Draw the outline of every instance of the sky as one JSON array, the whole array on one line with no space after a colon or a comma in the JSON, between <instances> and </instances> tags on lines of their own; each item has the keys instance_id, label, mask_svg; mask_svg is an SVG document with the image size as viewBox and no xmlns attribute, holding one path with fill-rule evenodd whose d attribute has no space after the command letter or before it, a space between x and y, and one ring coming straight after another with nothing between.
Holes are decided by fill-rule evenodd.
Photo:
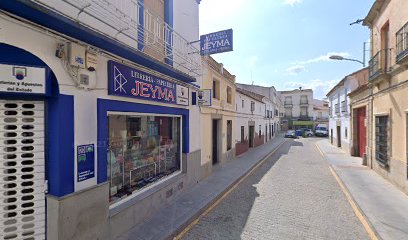
<instances>
[{"instance_id":1,"label":"sky","mask_svg":"<svg viewBox=\"0 0 408 240\"><path fill-rule=\"evenodd\" d=\"M266 86L273 86L278 90L291 90L297 88L313 88L315 99L322 99L332 87L347 75L362 68L362 64L351 61L329 60L329 55L338 55L363 61L363 43L369 41L369 29L361 24L349 25L359 19L364 19L375 0L202 0L200 4L200 35L232 28L233 32L233 51L211 55L215 60L223 64L230 73L236 76L236 82ZM366 65L367 65L370 52L366 51Z\"/></svg>"}]
</instances>

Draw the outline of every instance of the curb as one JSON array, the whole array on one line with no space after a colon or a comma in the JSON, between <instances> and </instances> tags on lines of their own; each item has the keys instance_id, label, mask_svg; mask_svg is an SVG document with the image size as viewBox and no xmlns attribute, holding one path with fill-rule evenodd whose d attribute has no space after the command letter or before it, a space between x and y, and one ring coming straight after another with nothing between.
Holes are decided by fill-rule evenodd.
<instances>
[{"instance_id":1,"label":"curb","mask_svg":"<svg viewBox=\"0 0 408 240\"><path fill-rule=\"evenodd\" d=\"M284 140L280 143L268 153L262 157L261 157L259 161L252 166L239 177L228 186L220 193L207 204L193 215L190 219L180 226L171 234L165 239L179 240L195 225L199 222L201 217L206 215L213 209L227 196L244 180L254 171L259 167L271 156L285 143L289 140L283 139Z\"/></svg>"},{"instance_id":2,"label":"curb","mask_svg":"<svg viewBox=\"0 0 408 240\"><path fill-rule=\"evenodd\" d=\"M359 220L360 222L363 226L371 240L382 240L381 236L380 236L367 216L362 209L349 190L347 186L344 182L339 175L338 171L334 165L330 163L330 162L327 156L321 149L319 146L318 142L316 142L315 145L318 150L324 159L328 162L329 166L329 169L334 177L336 181L339 185L341 189L352 208L356 216Z\"/></svg>"}]
</instances>

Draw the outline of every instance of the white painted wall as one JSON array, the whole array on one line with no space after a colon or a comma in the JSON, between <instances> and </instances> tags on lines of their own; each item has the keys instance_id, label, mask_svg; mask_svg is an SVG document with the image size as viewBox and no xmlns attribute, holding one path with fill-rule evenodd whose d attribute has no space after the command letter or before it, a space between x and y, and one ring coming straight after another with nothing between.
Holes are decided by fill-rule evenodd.
<instances>
[{"instance_id":1,"label":"white painted wall","mask_svg":"<svg viewBox=\"0 0 408 240\"><path fill-rule=\"evenodd\" d=\"M236 112L237 112L236 116L235 135L235 143L240 142L241 140L241 126L244 126L245 132L244 130L245 139L248 139L249 130L248 123L250 121L255 121L255 132L258 133L259 131L259 125L261 125L261 134L264 135L265 133L265 125L268 125L268 133L269 135L269 120L265 118L265 108L268 103L271 107L271 102L266 103L258 101L243 94L236 92L236 102L237 106ZM255 110L252 114L251 109L251 101L255 102ZM242 107L242 100L244 100L244 107Z\"/></svg>"},{"instance_id":2,"label":"white painted wall","mask_svg":"<svg viewBox=\"0 0 408 240\"><path fill-rule=\"evenodd\" d=\"M342 142L350 145L351 134L350 123L350 100L347 95L358 87L358 82L356 78L349 76L345 80L343 85L339 87L328 96L329 100L329 104L331 111L331 115L329 118L329 135L333 130L333 137L337 139L337 122L340 122L341 130L341 140ZM341 104L343 100L347 102L346 112L342 112ZM335 109L335 104L339 104L340 112L336 116ZM347 136L345 135L347 131Z\"/></svg>"},{"instance_id":3,"label":"white painted wall","mask_svg":"<svg viewBox=\"0 0 408 240\"><path fill-rule=\"evenodd\" d=\"M300 115L301 110L300 107L300 103L301 97L302 95L306 95L308 100L308 107L307 105L308 116L311 117L313 116L313 91L309 90L296 90L298 89L291 91L282 91L280 92L282 104L284 104L285 101L285 97L291 97L293 106L292 111L292 117L297 119Z\"/></svg>"}]
</instances>

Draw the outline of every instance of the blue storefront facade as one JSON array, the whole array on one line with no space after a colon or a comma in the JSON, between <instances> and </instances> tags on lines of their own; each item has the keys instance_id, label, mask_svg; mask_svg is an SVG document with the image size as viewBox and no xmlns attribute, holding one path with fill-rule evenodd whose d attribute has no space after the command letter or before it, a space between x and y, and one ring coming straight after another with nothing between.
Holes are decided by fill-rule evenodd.
<instances>
[{"instance_id":1,"label":"blue storefront facade","mask_svg":"<svg viewBox=\"0 0 408 240\"><path fill-rule=\"evenodd\" d=\"M198 135L199 113L191 101L192 94L200 87L196 77L187 74L172 66L178 59L171 54L176 50L165 47L166 56L161 62L143 53L144 40L135 43L133 48L121 41L113 39L45 6L29 1L1 1L0 8L5 12L0 14L0 109L4 114L0 119L7 142L14 145L6 148L11 151L2 153L10 167L18 173L5 176L12 186L27 188L24 184L33 184L33 199L26 210L25 205L25 193L21 193L21 205L10 202L5 216L11 222L0 235L16 239L30 235L35 239L113 239L140 223L177 194L198 181L200 177L200 148L194 137ZM165 1L165 23L173 25L173 1ZM20 164L19 158L32 165L34 180L18 180L29 176L22 171L27 167ZM32 217L37 223L27 230L22 228L24 217ZM25 114L32 114L33 126L23 122L29 120ZM138 39L144 39L145 30L141 29L138 33ZM11 124L9 114L13 114L16 124ZM74 56L75 63L70 62L70 56ZM198 3L193 1L193 7L198 8ZM15 190L3 189L10 194ZM31 127L32 133L25 130Z\"/></svg>"}]
</instances>

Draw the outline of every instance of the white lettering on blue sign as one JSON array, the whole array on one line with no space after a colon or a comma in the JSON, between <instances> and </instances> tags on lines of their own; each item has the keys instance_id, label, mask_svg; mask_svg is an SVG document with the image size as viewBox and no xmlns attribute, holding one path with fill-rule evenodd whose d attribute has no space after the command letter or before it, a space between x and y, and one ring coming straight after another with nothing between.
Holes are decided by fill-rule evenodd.
<instances>
[{"instance_id":1,"label":"white lettering on blue sign","mask_svg":"<svg viewBox=\"0 0 408 240\"><path fill-rule=\"evenodd\" d=\"M222 31L205 35L200 36L200 49L201 55L209 55L217 53L225 52L234 50L233 49L233 35L232 29Z\"/></svg>"}]
</instances>

